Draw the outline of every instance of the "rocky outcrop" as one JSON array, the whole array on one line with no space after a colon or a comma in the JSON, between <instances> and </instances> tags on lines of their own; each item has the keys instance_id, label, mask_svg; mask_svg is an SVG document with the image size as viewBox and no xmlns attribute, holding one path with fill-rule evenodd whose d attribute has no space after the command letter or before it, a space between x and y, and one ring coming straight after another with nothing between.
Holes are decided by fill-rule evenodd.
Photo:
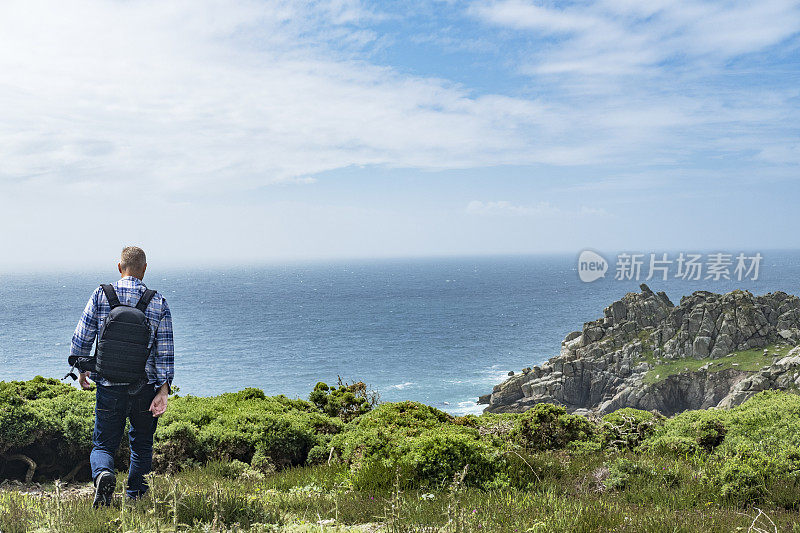
<instances>
[{"instance_id":1,"label":"rocky outcrop","mask_svg":"<svg viewBox=\"0 0 800 533\"><path fill-rule=\"evenodd\" d=\"M525 369L494 388L492 393L480 397L479 403L489 404L485 412L521 412L541 401L563 405L571 412L595 411L602 414L624 407L653 410L669 415L688 409L735 406L761 390L800 385L800 349L788 350L800 343L800 299L782 292L756 296L744 290L723 294L699 291L681 299L676 307L663 292L656 293L643 283L640 293L630 293L606 308L602 318L585 324L582 330L568 334L562 343L561 353L540 366ZM750 358L741 369L734 353L770 347L776 352L765 351L762 366ZM681 361L685 359L694 361L682 370ZM706 362L698 368L697 360ZM661 375L659 369L669 371Z\"/></svg>"}]
</instances>

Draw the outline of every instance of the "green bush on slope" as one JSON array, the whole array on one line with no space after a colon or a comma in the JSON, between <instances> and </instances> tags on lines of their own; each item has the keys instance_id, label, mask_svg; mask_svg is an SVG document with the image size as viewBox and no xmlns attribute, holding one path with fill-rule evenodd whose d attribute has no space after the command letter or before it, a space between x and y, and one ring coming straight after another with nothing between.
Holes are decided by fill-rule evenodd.
<instances>
[{"instance_id":1,"label":"green bush on slope","mask_svg":"<svg viewBox=\"0 0 800 533\"><path fill-rule=\"evenodd\" d=\"M94 401L93 395L51 379L38 377L24 382L0 382L0 457L5 475L22 475L28 471L28 465L18 459L23 456L32 460L36 465L35 473L47 478L66 475L81 461L85 461L91 449Z\"/></svg>"},{"instance_id":2,"label":"green bush on slope","mask_svg":"<svg viewBox=\"0 0 800 533\"><path fill-rule=\"evenodd\" d=\"M188 396L172 400L170 408L161 418L157 429L154 459L158 468L166 470L178 470L187 464L202 463L212 460L238 460L250 463L256 454L262 470L266 461L279 468L304 464L311 449L328 441L331 435L338 433L344 424L339 420L320 413L311 403L282 397L265 397L261 391L247 388L243 391L206 398Z\"/></svg>"},{"instance_id":3,"label":"green bush on slope","mask_svg":"<svg viewBox=\"0 0 800 533\"><path fill-rule=\"evenodd\" d=\"M174 397L166 414L159 420L154 456L157 471L173 471L208 462L248 465L248 472L265 474L290 466L338 461L348 466L349 479L356 488L386 487L398 480L406 487L441 487L466 470L464 484L482 488L514 487L530 488L545 471L550 478L555 470L604 461L612 476L607 487L623 490L632 483L637 486L665 482L669 465L651 463L655 459L684 464L680 479L702 479L711 494L743 504L763 501L794 509L800 508L800 396L789 392L763 391L735 409L688 411L668 419L643 411L625 408L607 415L599 422L566 413L565 408L542 403L523 413L457 417L416 402L385 403L356 416L336 409L336 417L324 412L327 402L318 397L317 402L265 396L261 390L247 389L214 397ZM36 461L36 480L62 477L89 457L93 424L94 392L78 389L51 379L38 378L25 382L0 382L0 464L5 476L23 477L28 466L11 456L22 453ZM119 466L125 468L125 449L119 455ZM634 464L616 460L621 455Z\"/></svg>"},{"instance_id":4,"label":"green bush on slope","mask_svg":"<svg viewBox=\"0 0 800 533\"><path fill-rule=\"evenodd\" d=\"M154 465L157 470L175 470L211 460L238 460L250 463L255 455L262 470L268 462L277 468L304 464L310 450L316 446L326 446L331 437L342 429L344 422L321 413L311 402L289 399L283 396L267 397L259 389L247 389L210 398L178 397L171 398L169 409L159 420L154 448ZM5 468L14 454L23 454L36 462L36 476L43 479L63 477L89 457L94 420L94 391L83 391L55 380L38 377L25 382L0 382L0 466ZM124 441L117 458L120 469L127 466L127 449ZM20 475L21 464L16 467L6 475Z\"/></svg>"},{"instance_id":5,"label":"green bush on slope","mask_svg":"<svg viewBox=\"0 0 800 533\"><path fill-rule=\"evenodd\" d=\"M453 417L439 410L417 402L406 401L394 403L385 403L368 413L352 421L345 426L344 431L332 438L331 444L340 458L349 463L364 457L373 457L388 458L399 442L419 436L427 430L437 430L452 424Z\"/></svg>"},{"instance_id":6,"label":"green bush on slope","mask_svg":"<svg viewBox=\"0 0 800 533\"><path fill-rule=\"evenodd\" d=\"M800 506L800 498L796 497L787 499L786 494L800 490L800 396L792 392L768 390L757 394L739 406L728 410L716 409L687 411L666 420L640 448L644 451L696 457L706 462L706 475L724 497L747 503L770 500L781 505Z\"/></svg>"},{"instance_id":7,"label":"green bush on slope","mask_svg":"<svg viewBox=\"0 0 800 533\"><path fill-rule=\"evenodd\" d=\"M329 387L326 383L318 382L308 398L322 412L331 417L338 417L345 421L351 420L369 411L372 407L366 385L362 381L351 384L344 384L340 378L338 387Z\"/></svg>"},{"instance_id":8,"label":"green bush on slope","mask_svg":"<svg viewBox=\"0 0 800 533\"><path fill-rule=\"evenodd\" d=\"M5 386L0 389L0 454L12 449L20 449L42 438L46 433L45 421L41 413L37 411L23 399L19 396L18 391L11 387Z\"/></svg>"},{"instance_id":9,"label":"green bush on slope","mask_svg":"<svg viewBox=\"0 0 800 533\"><path fill-rule=\"evenodd\" d=\"M597 427L583 416L567 414L564 407L546 403L538 403L517 417L513 434L513 436L519 445L536 451L562 449L574 442L584 442L593 440L597 434Z\"/></svg>"},{"instance_id":10,"label":"green bush on slope","mask_svg":"<svg viewBox=\"0 0 800 533\"><path fill-rule=\"evenodd\" d=\"M479 487L494 479L503 466L499 448L488 439L482 439L478 429L455 423L454 417L435 408L415 402L407 401L382 405L349 423L342 432L332 438L331 444L340 459L351 466L353 485L362 488L390 487L398 477L404 486L439 486L451 482L456 474L465 471L464 483Z\"/></svg>"},{"instance_id":11,"label":"green bush on slope","mask_svg":"<svg viewBox=\"0 0 800 533\"><path fill-rule=\"evenodd\" d=\"M663 422L664 417L650 412L631 408L622 408L603 416L600 430L603 444L608 446L631 449L635 448L645 440L653 435L657 426Z\"/></svg>"}]
</instances>

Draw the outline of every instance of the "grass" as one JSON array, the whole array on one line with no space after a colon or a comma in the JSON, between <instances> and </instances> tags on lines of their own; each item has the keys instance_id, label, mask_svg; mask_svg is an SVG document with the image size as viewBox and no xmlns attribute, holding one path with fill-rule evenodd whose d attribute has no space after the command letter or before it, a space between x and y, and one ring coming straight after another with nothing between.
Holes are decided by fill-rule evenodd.
<instances>
[{"instance_id":1,"label":"grass","mask_svg":"<svg viewBox=\"0 0 800 533\"><path fill-rule=\"evenodd\" d=\"M575 456L563 452L542 452L528 458L538 473L532 473L528 489L479 490L462 486L457 479L435 491L399 490L399 485L380 480L383 490L357 492L347 482L347 468L341 465L291 468L265 477L217 463L187 470L174 476L152 476L150 494L137 504L119 505L122 481L118 483L115 507L92 510L90 494L69 498L60 497L55 486L47 496L35 496L7 490L0 492L0 530L4 532L27 531L84 532L149 531L193 531L398 532L411 531L444 532L488 531L501 533L574 531L665 532L699 531L708 532L747 531L759 512L757 508L742 508L719 499L702 481L703 460L692 457L675 459L624 452L600 452ZM798 511L779 508L760 508L763 512L758 524L765 528L773 520L781 531L800 531ZM621 474L613 472L620 460L637 465Z\"/></svg>"},{"instance_id":2,"label":"grass","mask_svg":"<svg viewBox=\"0 0 800 533\"><path fill-rule=\"evenodd\" d=\"M308 455L320 465L278 469L255 453L247 458L240 450L244 419L232 419L202 455L184 452L167 464L179 470L151 476L148 496L134 504L121 502L125 476L119 474L114 507L92 510L92 484L50 482L52 470L33 478L46 484L10 482L0 485L0 532L35 531L72 532L182 531L411 532L505 532L610 531L648 532L800 531L800 392L764 391L732 410L691 411L665 419L630 408L595 421L566 413L563 407L539 404L523 415L503 414L451 418L435 409L411 402L385 403L348 425L318 448L340 452ZM195 443L191 433L166 434L159 453L180 451ZM249 427L257 446L286 433L271 423ZM271 402L244 402L253 419ZM765 360L760 351L749 351L727 360ZM25 424L10 425L14 417L0 417L0 428L8 434ZM9 410L25 422L26 412L10 401ZM42 454L42 465L58 448L51 445ZM6 469L5 475L20 478L24 473ZM9 460L0 457L0 466L8 467ZM40 387L42 382L31 382L28 388ZM297 424L295 412L286 416ZM208 457L226 458L205 463Z\"/></svg>"},{"instance_id":3,"label":"grass","mask_svg":"<svg viewBox=\"0 0 800 533\"><path fill-rule=\"evenodd\" d=\"M649 384L660 382L670 376L686 371L694 372L710 362L708 372L716 372L732 368L748 372L754 372L772 363L772 353L777 353L779 357L783 357L794 347L786 345L777 345L773 344L762 348L733 352L732 355L715 359L708 358L698 359L690 357L674 360L655 360L652 350L643 352L639 360L648 362L652 367L645 375L643 382ZM769 355L765 357L763 353L764 349L768 349Z\"/></svg>"},{"instance_id":4,"label":"grass","mask_svg":"<svg viewBox=\"0 0 800 533\"><path fill-rule=\"evenodd\" d=\"M650 338L652 334L652 328L647 328L640 330L637 335L638 340L642 342L642 343L646 343Z\"/></svg>"}]
</instances>

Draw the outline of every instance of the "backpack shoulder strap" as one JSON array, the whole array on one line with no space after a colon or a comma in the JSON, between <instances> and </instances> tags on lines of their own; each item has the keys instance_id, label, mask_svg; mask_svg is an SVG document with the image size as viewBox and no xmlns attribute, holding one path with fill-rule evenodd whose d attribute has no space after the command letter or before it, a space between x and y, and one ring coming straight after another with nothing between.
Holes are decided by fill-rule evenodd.
<instances>
[{"instance_id":1,"label":"backpack shoulder strap","mask_svg":"<svg viewBox=\"0 0 800 533\"><path fill-rule=\"evenodd\" d=\"M102 284L101 287L105 294L111 308L112 309L121 305L115 290L113 286L109 284Z\"/></svg>"},{"instance_id":2,"label":"backpack shoulder strap","mask_svg":"<svg viewBox=\"0 0 800 533\"><path fill-rule=\"evenodd\" d=\"M147 307L152 299L156 293L156 290L147 289L141 296L139 301L135 307L144 313Z\"/></svg>"}]
</instances>

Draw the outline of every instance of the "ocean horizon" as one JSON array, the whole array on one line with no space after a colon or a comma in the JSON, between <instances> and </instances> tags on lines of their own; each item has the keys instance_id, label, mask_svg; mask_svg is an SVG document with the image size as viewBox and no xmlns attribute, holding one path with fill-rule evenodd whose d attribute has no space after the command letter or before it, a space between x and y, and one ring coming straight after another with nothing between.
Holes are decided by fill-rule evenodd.
<instances>
[{"instance_id":1,"label":"ocean horizon","mask_svg":"<svg viewBox=\"0 0 800 533\"><path fill-rule=\"evenodd\" d=\"M386 401L417 400L455 414L478 413L477 398L505 379L508 372L539 364L558 354L563 336L602 315L603 308L645 282L655 291L665 291L676 305L681 297L700 289L719 293L742 288L758 294L780 290L800 295L800 251L766 251L757 280L684 280L679 278L614 280L613 264L605 277L589 284L580 280L577 271L577 254L300 261L254 266L183 269L150 266L143 282L165 296L172 310L175 333L175 382L182 395L208 396L255 386L272 395L306 398L316 382L363 381ZM29 379L37 375L60 378L67 372L66 359L72 332L91 293L99 284L117 279L112 264L108 270L73 273L0 273L0 380Z\"/></svg>"}]
</instances>

